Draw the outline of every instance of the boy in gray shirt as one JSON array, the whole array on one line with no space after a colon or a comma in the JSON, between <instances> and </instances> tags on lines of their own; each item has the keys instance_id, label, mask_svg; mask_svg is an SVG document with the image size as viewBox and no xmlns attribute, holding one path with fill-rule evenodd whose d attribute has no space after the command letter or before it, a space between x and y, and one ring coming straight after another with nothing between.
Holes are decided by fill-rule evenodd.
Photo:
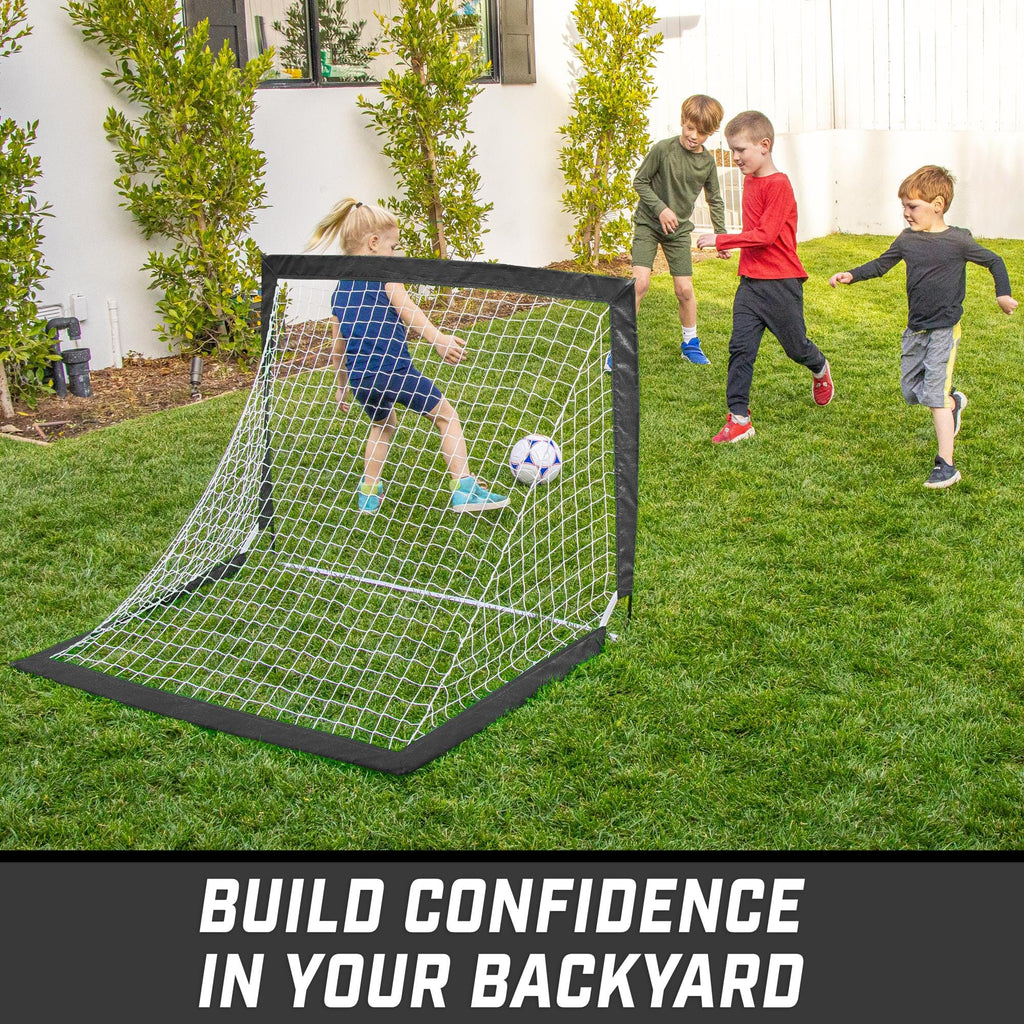
<instances>
[{"instance_id":1,"label":"boy in gray shirt","mask_svg":"<svg viewBox=\"0 0 1024 1024\"><path fill-rule=\"evenodd\" d=\"M953 461L953 446L967 399L963 393L952 388L952 377L961 331L960 326L966 289L966 263L971 262L988 268L994 278L997 304L1008 315L1016 309L1005 264L1000 256L976 243L968 229L945 225L944 214L952 203L954 179L947 169L929 164L905 178L898 189L908 227L881 256L850 271L834 274L829 282L832 287L881 276L902 260L906 263L908 307L908 325L902 336L901 387L906 403L930 406L939 447L933 470L923 485L928 488L947 488L962 478Z\"/></svg>"}]
</instances>

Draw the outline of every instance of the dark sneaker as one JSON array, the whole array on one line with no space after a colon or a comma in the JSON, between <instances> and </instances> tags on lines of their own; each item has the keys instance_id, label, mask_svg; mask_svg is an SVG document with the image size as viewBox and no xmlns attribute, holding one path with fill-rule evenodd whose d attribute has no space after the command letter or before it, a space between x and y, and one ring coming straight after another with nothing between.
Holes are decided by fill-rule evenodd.
<instances>
[{"instance_id":1,"label":"dark sneaker","mask_svg":"<svg viewBox=\"0 0 1024 1024\"><path fill-rule=\"evenodd\" d=\"M834 394L834 388L831 376L829 363L826 361L823 373L821 377L813 377L813 385L812 392L815 403L820 406L824 406L830 403Z\"/></svg>"},{"instance_id":2,"label":"dark sneaker","mask_svg":"<svg viewBox=\"0 0 1024 1024\"><path fill-rule=\"evenodd\" d=\"M940 456L936 456L934 467L930 475L923 485L925 488L936 489L945 488L953 485L961 479L961 475L954 465L944 461Z\"/></svg>"},{"instance_id":3,"label":"dark sneaker","mask_svg":"<svg viewBox=\"0 0 1024 1024\"><path fill-rule=\"evenodd\" d=\"M954 438L959 433L961 425L961 415L963 410L967 404L967 398L965 394L959 391L952 391L951 395L954 404L952 409L954 430Z\"/></svg>"},{"instance_id":4,"label":"dark sneaker","mask_svg":"<svg viewBox=\"0 0 1024 1024\"><path fill-rule=\"evenodd\" d=\"M701 365L706 365L710 364L710 360L702 350L699 338L696 337L691 340L681 342L681 354L683 358L694 364Z\"/></svg>"},{"instance_id":5,"label":"dark sneaker","mask_svg":"<svg viewBox=\"0 0 1024 1024\"><path fill-rule=\"evenodd\" d=\"M734 420L731 413L728 413L724 427L712 439L712 443L716 444L727 443L735 443L755 436L755 431L751 420L744 424L739 423Z\"/></svg>"}]
</instances>

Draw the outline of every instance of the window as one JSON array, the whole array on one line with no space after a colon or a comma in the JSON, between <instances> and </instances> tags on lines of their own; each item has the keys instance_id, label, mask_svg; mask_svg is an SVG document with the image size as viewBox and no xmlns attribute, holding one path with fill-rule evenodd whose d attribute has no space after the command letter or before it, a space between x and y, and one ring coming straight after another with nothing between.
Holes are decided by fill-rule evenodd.
<instances>
[{"instance_id":1,"label":"window","mask_svg":"<svg viewBox=\"0 0 1024 1024\"><path fill-rule=\"evenodd\" d=\"M372 56L381 31L375 11L389 18L400 12L400 0L184 0L186 24L194 25L206 17L210 22L210 48L219 49L226 40L237 55L247 60L273 46L275 53L274 70L268 85L331 85L380 81L388 72L392 59ZM461 33L465 45L477 47L492 68L485 81L533 82L533 45L532 0L452 0L463 23ZM508 78L499 74L502 55L508 49ZM507 31L505 37L498 37L502 24Z\"/></svg>"}]
</instances>

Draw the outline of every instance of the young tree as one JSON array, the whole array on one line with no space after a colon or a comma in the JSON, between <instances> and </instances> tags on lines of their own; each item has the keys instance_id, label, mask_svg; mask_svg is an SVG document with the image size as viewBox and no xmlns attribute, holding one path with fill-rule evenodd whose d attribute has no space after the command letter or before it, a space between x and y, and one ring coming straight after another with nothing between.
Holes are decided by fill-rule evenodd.
<instances>
[{"instance_id":1,"label":"young tree","mask_svg":"<svg viewBox=\"0 0 1024 1024\"><path fill-rule=\"evenodd\" d=\"M394 56L396 64L381 84L382 102L375 104L360 96L359 107L366 111L373 129L387 140L382 148L405 192L383 201L401 221L403 245L410 256L471 259L482 252L483 219L493 206L477 201L481 175L471 166L477 150L467 139L469 108L482 87L474 82L489 70L474 39L464 38L468 20L479 16L450 0L400 0L400 13L390 20L378 14L383 31L381 53Z\"/></svg>"},{"instance_id":2,"label":"young tree","mask_svg":"<svg viewBox=\"0 0 1024 1024\"><path fill-rule=\"evenodd\" d=\"M569 122L558 130L567 141L560 151L560 165L567 187L562 200L564 209L575 217L575 227L568 239L575 257L587 268L595 267L602 255L617 252L630 242L630 223L625 211L636 201L631 182L636 168L650 144L647 111L654 95L654 62L663 37L649 31L656 18L655 9L639 0L577 0L573 13L579 37L573 49L578 62Z\"/></svg>"},{"instance_id":3,"label":"young tree","mask_svg":"<svg viewBox=\"0 0 1024 1024\"><path fill-rule=\"evenodd\" d=\"M41 251L42 238L41 221L46 209L39 205L34 190L40 171L40 160L30 152L36 136L37 121L22 125L9 118L0 118L0 417L8 418L14 415L12 395L22 393L29 397L41 388L44 371L50 360L50 345L35 302L35 294L46 273ZM21 41L32 29L24 25L26 0L0 0L0 59L21 49Z\"/></svg>"},{"instance_id":4,"label":"young tree","mask_svg":"<svg viewBox=\"0 0 1024 1024\"><path fill-rule=\"evenodd\" d=\"M171 347L192 353L213 349L247 360L258 348L259 340L251 321L252 296L258 288L259 252L248 232L265 196L263 153L254 147L252 126L256 87L271 71L273 51L251 59L240 70L227 44L215 55L208 46L208 21L189 31L181 22L179 0L85 0L68 4L67 10L87 39L102 44L111 54L113 69L103 73L140 113L135 121L111 107L103 124L120 170L116 185L146 238L160 237L172 243L171 252L152 251L144 268L152 274L151 287L163 292L156 305L163 321L158 329L162 339Z\"/></svg>"},{"instance_id":5,"label":"young tree","mask_svg":"<svg viewBox=\"0 0 1024 1024\"><path fill-rule=\"evenodd\" d=\"M363 32L366 20L350 22L346 16L347 0L317 0L320 48L326 51L328 63L350 69L346 81L369 81L368 64L378 40L373 38L363 42ZM285 37L286 43L278 49L278 57L284 67L299 68L305 77L309 77L308 31L304 0L297 0L287 8L283 22L279 20L273 22L273 27Z\"/></svg>"}]
</instances>

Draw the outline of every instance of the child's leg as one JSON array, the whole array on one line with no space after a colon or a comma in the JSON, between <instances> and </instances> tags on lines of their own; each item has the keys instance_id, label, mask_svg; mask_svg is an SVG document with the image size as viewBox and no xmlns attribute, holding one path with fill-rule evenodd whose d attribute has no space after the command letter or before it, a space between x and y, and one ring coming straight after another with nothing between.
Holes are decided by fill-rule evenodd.
<instances>
[{"instance_id":1,"label":"child's leg","mask_svg":"<svg viewBox=\"0 0 1024 1024\"><path fill-rule=\"evenodd\" d=\"M635 300L636 310L639 311L640 305L643 299L648 292L652 275L652 268L638 265L633 265L632 270L632 274L635 284Z\"/></svg>"},{"instance_id":2,"label":"child's leg","mask_svg":"<svg viewBox=\"0 0 1024 1024\"><path fill-rule=\"evenodd\" d=\"M821 374L828 362L820 350L807 336L803 307L803 283L797 279L780 280L757 282L763 293L762 312L767 328L780 342L789 358L811 370L816 375Z\"/></svg>"},{"instance_id":3,"label":"child's leg","mask_svg":"<svg viewBox=\"0 0 1024 1024\"><path fill-rule=\"evenodd\" d=\"M635 297L636 309L639 310L640 305L649 288L654 264L657 254L659 240L657 234L647 224L635 223L631 248L632 275L635 282Z\"/></svg>"},{"instance_id":4,"label":"child's leg","mask_svg":"<svg viewBox=\"0 0 1024 1024\"><path fill-rule=\"evenodd\" d=\"M369 488L373 488L381 477L389 448L397 428L397 417L392 409L386 420L379 422L372 422L366 444L364 456L364 483Z\"/></svg>"},{"instance_id":5,"label":"child's leg","mask_svg":"<svg viewBox=\"0 0 1024 1024\"><path fill-rule=\"evenodd\" d=\"M727 405L731 415L745 417L749 415L749 397L755 360L766 325L761 312L757 294L749 279L742 278L734 299L732 332L729 343L729 361L727 375Z\"/></svg>"},{"instance_id":6,"label":"child's leg","mask_svg":"<svg viewBox=\"0 0 1024 1024\"><path fill-rule=\"evenodd\" d=\"M447 399L442 398L438 404L423 413L437 428L441 436L441 450L449 473L453 481L457 483L463 478L469 476L468 458L465 440L457 412Z\"/></svg>"},{"instance_id":7,"label":"child's leg","mask_svg":"<svg viewBox=\"0 0 1024 1024\"><path fill-rule=\"evenodd\" d=\"M960 327L958 323L952 328L938 328L911 336L918 344L920 365L920 382L917 388L917 396L920 402L931 408L938 446L938 454L946 462L952 465L955 430L955 422L953 413L952 380L960 335Z\"/></svg>"},{"instance_id":8,"label":"child's leg","mask_svg":"<svg viewBox=\"0 0 1024 1024\"><path fill-rule=\"evenodd\" d=\"M697 306L692 276L674 276L673 281L675 294L677 302L679 319L682 326L687 329L695 329L697 321Z\"/></svg>"},{"instance_id":9,"label":"child's leg","mask_svg":"<svg viewBox=\"0 0 1024 1024\"><path fill-rule=\"evenodd\" d=\"M937 439L939 456L947 463L953 464L954 434L954 422L952 408L940 408L932 407L933 420Z\"/></svg>"}]
</instances>

